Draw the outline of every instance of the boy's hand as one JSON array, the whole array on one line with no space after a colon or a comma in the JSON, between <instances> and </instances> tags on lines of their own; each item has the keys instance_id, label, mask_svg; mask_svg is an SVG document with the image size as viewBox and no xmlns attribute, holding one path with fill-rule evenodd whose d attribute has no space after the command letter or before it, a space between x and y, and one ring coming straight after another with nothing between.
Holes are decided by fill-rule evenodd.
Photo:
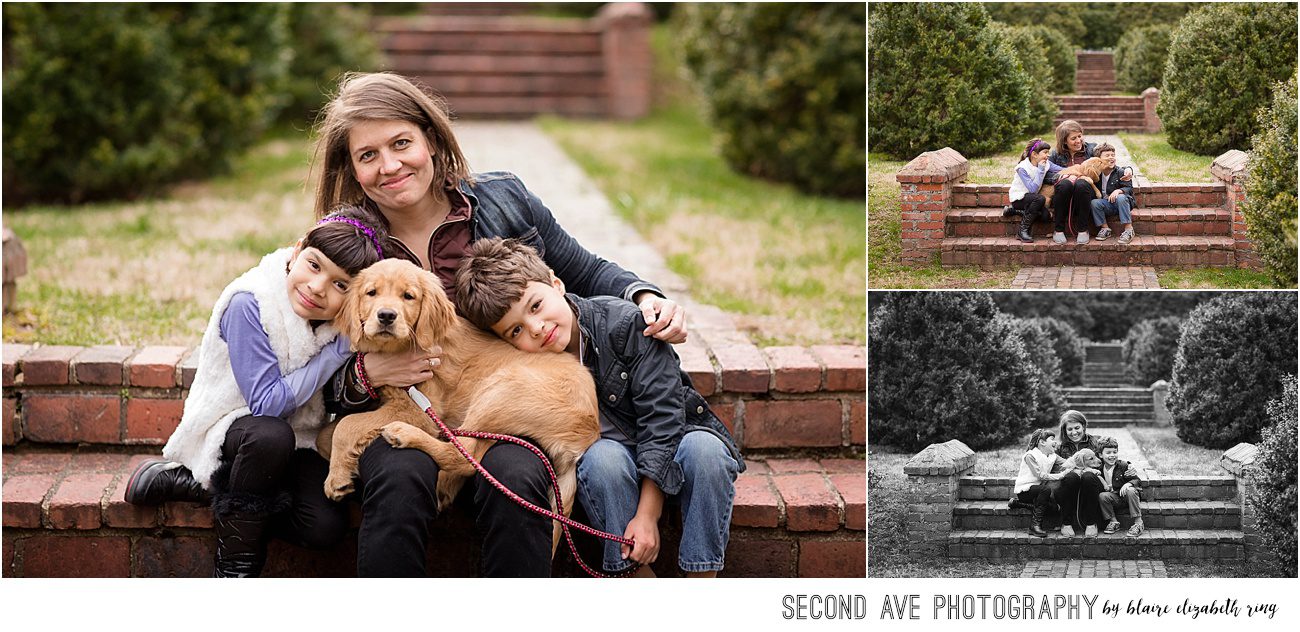
<instances>
[{"instance_id":1,"label":"boy's hand","mask_svg":"<svg viewBox=\"0 0 1300 632\"><path fill-rule=\"evenodd\" d=\"M1121 192L1120 190L1116 189L1109 194L1108 199L1110 203L1116 203L1117 199Z\"/></svg>"},{"instance_id":2,"label":"boy's hand","mask_svg":"<svg viewBox=\"0 0 1300 632\"><path fill-rule=\"evenodd\" d=\"M367 353L364 362L367 375L372 387L389 386L404 388L420 383L433 377L433 371L440 363L441 348L436 346L429 351L419 350L391 353Z\"/></svg>"},{"instance_id":3,"label":"boy's hand","mask_svg":"<svg viewBox=\"0 0 1300 632\"><path fill-rule=\"evenodd\" d=\"M656 560L660 547L659 534L656 520L639 512L629 523L622 537L629 538L635 540L633 548L623 543L621 550L622 559L629 559L643 565L650 564Z\"/></svg>"},{"instance_id":4,"label":"boy's hand","mask_svg":"<svg viewBox=\"0 0 1300 632\"><path fill-rule=\"evenodd\" d=\"M643 334L672 344L679 344L686 341L688 334L685 323L685 308L668 299L659 296L650 292L643 292L637 298L637 304L641 311L647 325Z\"/></svg>"},{"instance_id":5,"label":"boy's hand","mask_svg":"<svg viewBox=\"0 0 1300 632\"><path fill-rule=\"evenodd\" d=\"M1130 181L1132 178L1132 169L1127 167L1124 170L1124 174L1121 178L1122 181Z\"/></svg>"}]
</instances>

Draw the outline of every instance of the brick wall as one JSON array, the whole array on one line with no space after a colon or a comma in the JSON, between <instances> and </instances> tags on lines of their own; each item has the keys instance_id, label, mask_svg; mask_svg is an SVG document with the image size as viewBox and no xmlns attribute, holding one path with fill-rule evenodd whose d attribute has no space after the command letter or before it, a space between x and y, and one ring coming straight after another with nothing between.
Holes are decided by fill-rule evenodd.
<instances>
[{"instance_id":1,"label":"brick wall","mask_svg":"<svg viewBox=\"0 0 1300 632\"><path fill-rule=\"evenodd\" d=\"M115 346L35 346L5 343L3 357L3 446L23 443L122 445L162 445L177 425L197 364L197 349L154 346L139 348ZM822 455L850 454L856 447L865 445L865 349L851 346L774 347L763 349L733 342L707 348L681 346L683 367L746 452L817 448Z\"/></svg>"},{"instance_id":2,"label":"brick wall","mask_svg":"<svg viewBox=\"0 0 1300 632\"><path fill-rule=\"evenodd\" d=\"M966 159L949 146L939 150L926 152L911 161L895 176L900 185L902 213L901 218L902 258L905 263L928 264L941 247L947 213L953 205L953 185L964 179L969 167Z\"/></svg>"},{"instance_id":3,"label":"brick wall","mask_svg":"<svg viewBox=\"0 0 1300 632\"><path fill-rule=\"evenodd\" d=\"M1244 183L1248 170L1249 155L1239 150L1230 150L1215 159L1211 166L1211 172L1218 181L1223 183L1227 189L1226 208L1231 212L1231 226L1237 265L1244 268L1262 269L1262 263L1249 238L1246 221L1240 207L1245 200Z\"/></svg>"}]
</instances>

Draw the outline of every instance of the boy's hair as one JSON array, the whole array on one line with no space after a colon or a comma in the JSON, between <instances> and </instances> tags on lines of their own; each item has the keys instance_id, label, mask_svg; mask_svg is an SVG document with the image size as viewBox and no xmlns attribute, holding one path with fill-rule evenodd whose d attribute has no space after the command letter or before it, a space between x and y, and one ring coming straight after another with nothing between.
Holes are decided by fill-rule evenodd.
<instances>
[{"instance_id":1,"label":"boy's hair","mask_svg":"<svg viewBox=\"0 0 1300 632\"><path fill-rule=\"evenodd\" d=\"M1049 429L1037 429L1031 434L1028 446L1026 451L1031 451L1036 448L1040 442L1048 438L1055 437L1056 433Z\"/></svg>"},{"instance_id":2,"label":"boy's hair","mask_svg":"<svg viewBox=\"0 0 1300 632\"><path fill-rule=\"evenodd\" d=\"M1077 122L1073 120L1064 120L1056 129L1056 139L1058 148L1058 152L1065 152L1068 158L1069 151L1067 140L1070 134L1076 132L1083 134L1083 127Z\"/></svg>"},{"instance_id":3,"label":"boy's hair","mask_svg":"<svg viewBox=\"0 0 1300 632\"><path fill-rule=\"evenodd\" d=\"M316 126L316 143L312 162L323 161L323 171L316 190L315 211L318 220L339 204L364 205L370 201L356 180L348 145L349 133L358 122L378 120L395 120L410 122L423 132L432 154L433 166L432 187L439 187L470 179L468 164L451 129L450 116L444 101L429 94L427 89L400 75L389 73L353 73L345 74L339 85L338 92L320 112Z\"/></svg>"},{"instance_id":4,"label":"boy's hair","mask_svg":"<svg viewBox=\"0 0 1300 632\"><path fill-rule=\"evenodd\" d=\"M1108 151L1113 152L1117 151L1114 147L1108 143L1103 142L1103 143L1097 146L1094 151L1094 156L1099 156L1103 153Z\"/></svg>"},{"instance_id":5,"label":"boy's hair","mask_svg":"<svg viewBox=\"0 0 1300 632\"><path fill-rule=\"evenodd\" d=\"M333 263L353 276L382 259L382 245L387 239L387 233L379 222L369 213L357 207L341 207L324 218L303 237L301 244L303 248L316 248Z\"/></svg>"},{"instance_id":6,"label":"boy's hair","mask_svg":"<svg viewBox=\"0 0 1300 632\"><path fill-rule=\"evenodd\" d=\"M1061 415L1060 420L1059 432L1062 437L1068 437L1066 430L1069 423L1079 423L1082 427L1086 437L1088 422L1084 414L1076 410L1067 410Z\"/></svg>"},{"instance_id":7,"label":"boy's hair","mask_svg":"<svg viewBox=\"0 0 1300 632\"><path fill-rule=\"evenodd\" d=\"M1117 440L1112 437L1102 437L1098 443L1098 449L1103 451L1108 448L1113 448L1117 450L1119 448Z\"/></svg>"},{"instance_id":8,"label":"boy's hair","mask_svg":"<svg viewBox=\"0 0 1300 632\"><path fill-rule=\"evenodd\" d=\"M522 296L528 283L535 282L550 284L553 273L534 249L517 240L494 237L482 239L472 243L462 258L455 276L456 303L461 314L473 324L483 329L491 329Z\"/></svg>"}]
</instances>

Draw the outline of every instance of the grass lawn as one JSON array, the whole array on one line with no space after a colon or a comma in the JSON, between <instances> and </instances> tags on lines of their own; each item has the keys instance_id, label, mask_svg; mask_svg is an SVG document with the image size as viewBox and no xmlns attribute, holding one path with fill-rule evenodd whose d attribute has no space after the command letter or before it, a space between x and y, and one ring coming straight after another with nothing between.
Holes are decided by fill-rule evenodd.
<instances>
[{"instance_id":1,"label":"grass lawn","mask_svg":"<svg viewBox=\"0 0 1300 632\"><path fill-rule=\"evenodd\" d=\"M199 183L182 184L167 195L156 199L76 206L34 206L19 210L4 209L4 222L20 236L28 254L28 275L19 280L15 314L4 314L4 341L78 345L113 344L133 346L147 344L196 345L221 288L273 249L290 244L312 223L311 196L303 189L309 146L306 135L282 131L239 158L231 174Z\"/></svg>"},{"instance_id":2,"label":"grass lawn","mask_svg":"<svg viewBox=\"0 0 1300 632\"><path fill-rule=\"evenodd\" d=\"M1213 178L1209 169L1216 156L1203 156L1175 149L1168 144L1166 135L1162 133L1152 134L1120 133L1118 135L1127 148L1134 161L1139 165L1142 173L1153 182L1212 182Z\"/></svg>"},{"instance_id":3,"label":"grass lawn","mask_svg":"<svg viewBox=\"0 0 1300 632\"><path fill-rule=\"evenodd\" d=\"M540 124L591 176L623 217L664 256L670 268L689 281L695 299L724 308L759 345L793 345L830 342L862 344L865 340L865 219L861 200L825 198L806 194L791 186L754 179L733 172L717 154L712 130L676 73L671 38L662 25L655 31L657 104L645 119L629 122L571 120L545 116Z\"/></svg>"},{"instance_id":4,"label":"grass lawn","mask_svg":"<svg viewBox=\"0 0 1300 632\"><path fill-rule=\"evenodd\" d=\"M907 479L902 471L903 465L916 453L879 445L868 445L868 575L874 577L1017 577L1025 562L988 560L933 558L918 561L908 558L906 510L910 499L907 494ZM1217 463L1223 451L1196 447L1180 442L1173 427L1128 426L1148 462L1162 474L1203 475L1222 475ZM1259 576L1268 571L1237 562L1221 564L1206 562L1165 561L1170 577L1228 577ZM981 451L972 474L982 476L1015 476L1017 460L1024 452L1024 444L1018 441L1002 448ZM1097 434L1105 434L1105 429L1098 429Z\"/></svg>"}]
</instances>

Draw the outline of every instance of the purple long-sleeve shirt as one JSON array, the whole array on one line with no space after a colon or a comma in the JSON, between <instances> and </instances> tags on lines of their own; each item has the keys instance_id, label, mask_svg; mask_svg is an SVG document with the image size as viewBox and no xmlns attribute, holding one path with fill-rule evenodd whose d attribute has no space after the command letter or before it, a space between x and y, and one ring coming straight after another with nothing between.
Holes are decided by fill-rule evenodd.
<instances>
[{"instance_id":1,"label":"purple long-sleeve shirt","mask_svg":"<svg viewBox=\"0 0 1300 632\"><path fill-rule=\"evenodd\" d=\"M1032 175L1026 171L1023 167L1017 167L1016 172L1017 176L1028 192L1034 193L1038 192L1042 185L1043 177L1048 173L1054 173L1064 168L1048 160L1046 172L1038 171Z\"/></svg>"},{"instance_id":2,"label":"purple long-sleeve shirt","mask_svg":"<svg viewBox=\"0 0 1300 632\"><path fill-rule=\"evenodd\" d=\"M285 418L321 389L330 378L350 357L349 340L342 336L327 344L305 365L285 376L280 372L279 363L261 323L258 303L251 293L241 292L233 295L220 321L220 334L228 346L230 359L236 383L254 415Z\"/></svg>"}]
</instances>

